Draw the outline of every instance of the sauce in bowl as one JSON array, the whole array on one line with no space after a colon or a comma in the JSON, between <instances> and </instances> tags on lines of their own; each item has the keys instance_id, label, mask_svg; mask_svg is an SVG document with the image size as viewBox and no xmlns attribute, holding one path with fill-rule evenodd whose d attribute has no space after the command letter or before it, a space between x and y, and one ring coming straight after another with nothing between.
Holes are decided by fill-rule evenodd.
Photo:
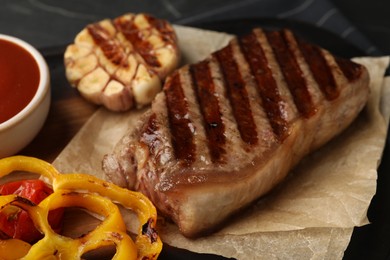
<instances>
[{"instance_id":1,"label":"sauce in bowl","mask_svg":"<svg viewBox=\"0 0 390 260\"><path fill-rule=\"evenodd\" d=\"M0 124L8 120L25 108L33 98L38 88L40 79L40 74L37 62L36 62L31 54L23 48L7 40L0 39Z\"/></svg>"}]
</instances>

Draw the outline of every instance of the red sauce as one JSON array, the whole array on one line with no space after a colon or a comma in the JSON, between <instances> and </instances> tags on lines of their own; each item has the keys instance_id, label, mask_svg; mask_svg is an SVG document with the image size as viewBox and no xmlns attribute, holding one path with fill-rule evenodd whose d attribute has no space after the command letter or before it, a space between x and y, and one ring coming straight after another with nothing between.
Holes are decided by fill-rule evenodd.
<instances>
[{"instance_id":1,"label":"red sauce","mask_svg":"<svg viewBox=\"0 0 390 260\"><path fill-rule=\"evenodd\" d=\"M11 42L4 40L0 40L0 124L11 118L22 110L32 99L38 88L40 78L38 65L30 53L21 47Z\"/></svg>"}]
</instances>

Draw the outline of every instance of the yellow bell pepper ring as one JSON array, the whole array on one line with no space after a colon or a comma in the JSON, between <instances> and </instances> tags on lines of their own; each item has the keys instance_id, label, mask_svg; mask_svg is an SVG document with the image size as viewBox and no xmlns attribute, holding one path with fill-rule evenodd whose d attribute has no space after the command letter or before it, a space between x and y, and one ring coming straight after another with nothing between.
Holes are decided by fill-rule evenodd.
<instances>
[{"instance_id":1,"label":"yellow bell pepper ring","mask_svg":"<svg viewBox=\"0 0 390 260\"><path fill-rule=\"evenodd\" d=\"M0 240L0 259L5 260L10 260L19 259L26 255L32 246L28 243L18 239L8 239L6 240Z\"/></svg>"},{"instance_id":2,"label":"yellow bell pepper ring","mask_svg":"<svg viewBox=\"0 0 390 260\"><path fill-rule=\"evenodd\" d=\"M32 246L18 239L0 240L0 252L14 252L6 258L0 253L0 259L79 259L87 252L109 245L113 245L117 248L113 259L157 259L162 249L162 243L156 230L157 216L156 209L147 197L140 193L128 190L99 179L91 175L78 173L60 174L51 164L35 158L22 156L7 157L0 160L0 178L15 171L25 171L38 174L50 181L54 192L44 199L37 205L16 195L8 195L0 196L0 209L6 209L19 208L25 210L29 215L37 229L45 236ZM53 231L48 221L48 215L51 210L68 207L80 207L103 217L102 221L96 228L80 238L71 238L60 235ZM127 232L123 218L116 204L120 204L136 213L141 224L134 242Z\"/></svg>"}]
</instances>

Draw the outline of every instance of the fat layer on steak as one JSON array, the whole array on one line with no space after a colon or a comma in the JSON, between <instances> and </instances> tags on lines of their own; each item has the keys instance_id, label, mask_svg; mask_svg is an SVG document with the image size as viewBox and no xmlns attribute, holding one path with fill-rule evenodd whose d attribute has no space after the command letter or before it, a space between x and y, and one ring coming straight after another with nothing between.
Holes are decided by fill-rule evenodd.
<instances>
[{"instance_id":1,"label":"fat layer on steak","mask_svg":"<svg viewBox=\"0 0 390 260\"><path fill-rule=\"evenodd\" d=\"M285 178L289 171L306 155L321 146L345 129L356 117L367 101L369 77L367 70L362 66L348 60L334 56L320 47L304 42L288 30L268 31L257 28L247 35L233 40L225 47L217 51L201 62L185 66L175 71L166 81L162 91L155 99L135 130L122 138L111 155L106 155L103 161L103 167L109 179L119 185L138 190L147 195L161 212L173 220L185 236L194 237L214 230L231 215L268 192Z\"/></svg>"}]
</instances>

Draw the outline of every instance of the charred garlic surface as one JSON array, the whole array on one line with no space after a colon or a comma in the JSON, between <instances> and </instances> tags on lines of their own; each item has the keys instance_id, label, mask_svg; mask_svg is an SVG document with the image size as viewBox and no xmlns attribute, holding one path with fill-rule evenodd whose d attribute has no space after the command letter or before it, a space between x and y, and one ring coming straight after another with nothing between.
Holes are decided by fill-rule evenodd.
<instances>
[{"instance_id":1,"label":"charred garlic surface","mask_svg":"<svg viewBox=\"0 0 390 260\"><path fill-rule=\"evenodd\" d=\"M112 20L108 19L89 25L76 36L74 43L68 46L65 52L64 57L66 76L71 85L77 88L82 96L89 101L99 105L103 105L108 109L114 111L125 111L135 107L141 107L149 104L160 90L165 77L177 67L179 60L179 53L176 34L172 27L167 21L155 18L146 14L126 14Z\"/></svg>"}]
</instances>

